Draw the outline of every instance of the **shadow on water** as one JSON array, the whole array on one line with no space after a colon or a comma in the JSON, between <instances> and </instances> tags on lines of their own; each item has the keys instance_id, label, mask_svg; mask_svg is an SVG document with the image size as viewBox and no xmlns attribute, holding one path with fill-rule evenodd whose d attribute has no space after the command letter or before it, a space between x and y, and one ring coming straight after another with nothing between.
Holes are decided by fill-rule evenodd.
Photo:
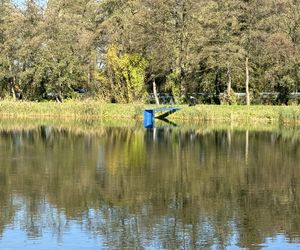
<instances>
[{"instance_id":1,"label":"shadow on water","mask_svg":"<svg viewBox=\"0 0 300 250\"><path fill-rule=\"evenodd\" d=\"M43 125L24 129L2 129L0 133L1 160L0 173L0 234L5 237L8 225L19 228L27 234L27 238L45 240L44 236L48 230L59 239L63 239L73 223L80 225L80 230L72 233L80 235L86 233L100 238L108 249L130 248L187 249L224 248L235 245L240 248L257 249L268 243L268 239L283 235L287 243L299 245L300 241L300 134L298 129L265 131L224 128L218 129L211 129L200 127L191 129L161 128L146 130L140 127L104 127L89 131L82 129L68 128Z\"/></svg>"}]
</instances>

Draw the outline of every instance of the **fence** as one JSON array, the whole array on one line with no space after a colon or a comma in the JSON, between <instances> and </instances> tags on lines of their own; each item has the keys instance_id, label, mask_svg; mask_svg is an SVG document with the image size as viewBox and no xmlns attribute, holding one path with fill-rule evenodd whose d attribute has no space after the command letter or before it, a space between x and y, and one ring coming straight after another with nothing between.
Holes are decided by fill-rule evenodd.
<instances>
[{"instance_id":1,"label":"fence","mask_svg":"<svg viewBox=\"0 0 300 250\"><path fill-rule=\"evenodd\" d=\"M251 97L252 103L259 104L275 104L280 94L279 92L262 92L255 95L251 95ZM191 96L192 97L196 98L197 102L200 103L211 103L210 100L214 97L214 93L207 93L201 92L203 93L187 93L186 97L182 97L183 101L188 102ZM174 104L175 102L174 96L172 94L168 93L160 92L162 93L158 93L158 98L160 102L160 104ZM300 104L300 92L294 92L288 94L288 99L293 102L297 104ZM246 99L246 93L234 93L237 99L238 103L245 103ZM150 93L147 98L146 103L153 104L155 103L155 98L153 94L154 93ZM219 97L222 98L225 94L226 93L220 93Z\"/></svg>"}]
</instances>

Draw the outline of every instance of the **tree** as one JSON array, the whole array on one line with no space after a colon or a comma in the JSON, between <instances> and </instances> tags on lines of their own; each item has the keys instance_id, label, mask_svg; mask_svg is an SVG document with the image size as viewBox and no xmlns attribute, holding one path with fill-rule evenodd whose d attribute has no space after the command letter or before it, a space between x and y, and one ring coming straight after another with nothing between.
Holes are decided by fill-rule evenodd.
<instances>
[{"instance_id":1,"label":"tree","mask_svg":"<svg viewBox=\"0 0 300 250\"><path fill-rule=\"evenodd\" d=\"M13 62L15 57L16 49L15 45L12 41L15 37L13 36L14 24L13 16L16 21L20 17L17 12L12 6L11 2L8 0L1 0L0 13L0 52L1 50L0 59L0 76L1 92L1 96L4 97L6 92L11 93L15 98L15 90L14 90L16 82L16 73L15 69L16 67Z\"/></svg>"},{"instance_id":2,"label":"tree","mask_svg":"<svg viewBox=\"0 0 300 250\"><path fill-rule=\"evenodd\" d=\"M108 88L106 94L110 95L111 99L116 102L122 102L128 103L140 101L144 99L146 91L144 83L145 71L147 64L146 60L137 54L130 54L118 55L118 50L114 47L110 47L107 53L107 62L106 73L109 78L108 82L108 86L102 86Z\"/></svg>"},{"instance_id":3,"label":"tree","mask_svg":"<svg viewBox=\"0 0 300 250\"><path fill-rule=\"evenodd\" d=\"M172 93L177 102L186 101L189 93L205 92L204 101L210 103L236 103L234 92L247 92L246 103L250 104L250 91L254 101L259 102L259 92L281 92L273 103L289 103L290 93L299 91L300 73L299 67L300 35L300 5L298 1L288 0L273 1L265 0L258 1L232 0L227 1L207 0L104 0L100 1L94 0L50 0L42 7L36 0L26 0L24 6L14 6L10 0L1 0L0 19L0 45L1 49L0 64L1 97L9 94L15 97L21 94L27 100L39 100L51 93L60 99L74 96L74 89L80 87L89 91L90 95L98 95L104 91L107 86L111 86L116 74L110 69L121 68L118 64L114 66L109 58L110 48L115 47L119 63L127 58L127 65L132 65L132 59L140 58L147 61L147 66L144 71L143 88L150 92L166 91ZM124 98L119 99L127 102L133 98ZM137 86L136 93L141 90ZM125 89L120 95L126 93Z\"/></svg>"}]
</instances>

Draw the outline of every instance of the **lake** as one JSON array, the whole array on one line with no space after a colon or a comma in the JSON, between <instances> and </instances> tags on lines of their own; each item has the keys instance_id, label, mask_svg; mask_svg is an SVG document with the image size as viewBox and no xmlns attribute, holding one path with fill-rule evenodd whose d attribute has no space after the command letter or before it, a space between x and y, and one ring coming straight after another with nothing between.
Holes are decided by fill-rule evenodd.
<instances>
[{"instance_id":1,"label":"lake","mask_svg":"<svg viewBox=\"0 0 300 250\"><path fill-rule=\"evenodd\" d=\"M226 128L213 129L200 127L188 128L169 128L144 129L138 126L125 127L107 126L95 130L36 125L29 128L0 129L0 249L175 249L291 249L300 248L300 129L250 129Z\"/></svg>"}]
</instances>

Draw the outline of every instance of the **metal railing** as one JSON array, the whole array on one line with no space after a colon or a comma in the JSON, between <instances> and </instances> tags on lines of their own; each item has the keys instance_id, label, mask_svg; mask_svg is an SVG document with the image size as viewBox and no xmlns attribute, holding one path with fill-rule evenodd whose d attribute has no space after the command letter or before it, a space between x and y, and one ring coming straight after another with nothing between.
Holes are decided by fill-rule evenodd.
<instances>
[{"instance_id":1,"label":"metal railing","mask_svg":"<svg viewBox=\"0 0 300 250\"><path fill-rule=\"evenodd\" d=\"M172 94L165 92L162 92L158 93L158 98L161 104L174 104L174 97ZM190 97L201 98L207 98L211 97L214 93L204 92L195 92L191 93L187 93L186 98L189 99ZM262 92L258 94L258 97L265 99L270 98L277 98L280 93L278 92ZM291 92L293 93L289 93L289 95L291 99L300 100L300 92ZM150 93L146 101L148 103L155 103L155 98L153 93ZM235 92L234 94L237 98L241 99L246 97L246 93L242 92ZM220 97L224 96L226 94L224 93L220 93Z\"/></svg>"}]
</instances>

